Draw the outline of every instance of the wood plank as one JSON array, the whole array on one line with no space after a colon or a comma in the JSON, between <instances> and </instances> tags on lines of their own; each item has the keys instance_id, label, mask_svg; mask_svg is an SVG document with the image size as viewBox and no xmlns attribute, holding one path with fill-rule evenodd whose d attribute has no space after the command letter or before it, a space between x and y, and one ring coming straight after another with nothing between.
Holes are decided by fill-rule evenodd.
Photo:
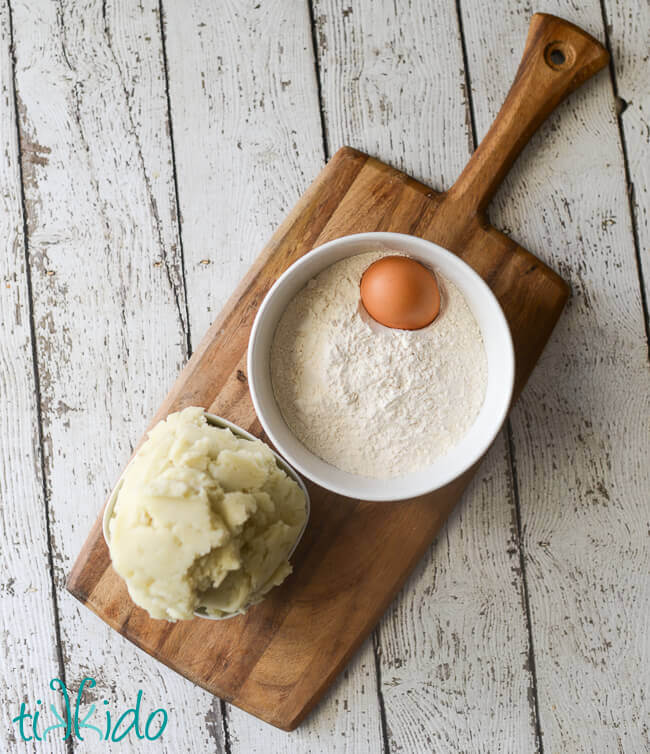
<instances>
[{"instance_id":1,"label":"wood plank","mask_svg":"<svg viewBox=\"0 0 650 754\"><path fill-rule=\"evenodd\" d=\"M35 396L35 366L33 361L29 289L24 240L19 153L15 112L9 6L3 2L0 6L0 142L3 158L0 162L0 333L0 393L3 405L0 414L0 561L0 643L3 660L0 664L0 694L6 714L4 723L0 728L0 750L7 751L23 745L18 730L10 721L19 711L22 700L33 710L37 699L48 693L50 679L60 676L61 669L57 649L56 616L49 563L46 511L41 463L38 408ZM53 752L64 752L66 747L59 741L52 741L50 748Z\"/></svg>"},{"instance_id":2,"label":"wood plank","mask_svg":"<svg viewBox=\"0 0 650 754\"><path fill-rule=\"evenodd\" d=\"M603 7L608 32L607 36L611 49L614 74L615 91L619 98L616 104L623 140L624 154L627 162L628 184L639 266L642 276L641 284L644 288L645 299L646 333L650 340L650 320L648 310L650 298L650 201L650 134L648 126L650 122L650 89L648 85L648 51L650 47L650 4L642 2L633 10L621 0L604 0Z\"/></svg>"},{"instance_id":3,"label":"wood plank","mask_svg":"<svg viewBox=\"0 0 650 754\"><path fill-rule=\"evenodd\" d=\"M544 751L643 751L647 744L639 669L647 664L645 599L648 593L647 505L648 471L641 459L648 456L648 376L647 355L622 160L610 84L602 74L573 96L544 126L506 181L492 208L491 217L496 226L505 227L569 279L573 294L562 320L512 418L516 478L521 504L525 566L530 600L542 739ZM475 117L479 135L484 134L496 112L517 63L505 52L517 46L528 24L528 10L522 6L496 16L487 5L461 3L469 59ZM577 9L567 2L550 2L547 7L602 37L602 19L597 2Z\"/></svg>"},{"instance_id":4,"label":"wood plank","mask_svg":"<svg viewBox=\"0 0 650 754\"><path fill-rule=\"evenodd\" d=\"M314 77L306 4L301 0L263 2L229 0L216 6L206 0L194 0L190 3L171 3L165 7L172 115L174 130L191 331L197 344L270 236L324 164L316 85Z\"/></svg>"},{"instance_id":5,"label":"wood plank","mask_svg":"<svg viewBox=\"0 0 650 754\"><path fill-rule=\"evenodd\" d=\"M217 8L214 3L196 0L188 5L165 4L166 47L169 61L170 92L187 276L188 303L193 341L197 343L257 254L324 163L309 14L306 2L223 3ZM240 752L352 752L379 751L382 744L373 655L369 644L361 651L315 713L290 737L228 704L227 719L231 752ZM251 51L244 65L241 50Z\"/></svg>"},{"instance_id":6,"label":"wood plank","mask_svg":"<svg viewBox=\"0 0 650 754\"><path fill-rule=\"evenodd\" d=\"M480 735L496 751L533 751L535 742L533 683L528 658L529 647L515 519L516 515L507 450L501 437L441 534L381 622L378 630L379 664L390 751L467 751L479 746L473 720L482 719ZM364 149L437 187L452 185L473 149L458 22L454 5L411 2L398 8L389 1L345 7L329 0L318 0L315 5L327 140L333 149L345 143ZM523 46L523 34L511 54L515 63Z\"/></svg>"},{"instance_id":7,"label":"wood plank","mask_svg":"<svg viewBox=\"0 0 650 754\"><path fill-rule=\"evenodd\" d=\"M106 4L104 16L101 4L36 2L14 6L14 18L22 151L44 430L46 477L62 624L62 648L69 686L75 690L84 675L94 676L112 711L132 705L140 688L145 688L145 705L150 709L162 705L172 709L164 738L169 751L221 747L222 731L212 697L141 654L80 608L63 590L65 575L99 509L100 500L113 483L147 420L186 358L183 294L169 140L167 134L165 82L156 2Z\"/></svg>"}]
</instances>

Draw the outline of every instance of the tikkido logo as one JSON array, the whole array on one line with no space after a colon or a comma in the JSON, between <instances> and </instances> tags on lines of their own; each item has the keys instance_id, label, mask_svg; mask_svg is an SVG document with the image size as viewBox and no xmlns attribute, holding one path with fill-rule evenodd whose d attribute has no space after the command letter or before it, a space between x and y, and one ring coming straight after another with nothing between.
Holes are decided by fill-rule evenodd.
<instances>
[{"instance_id":1,"label":"tikkido logo","mask_svg":"<svg viewBox=\"0 0 650 754\"><path fill-rule=\"evenodd\" d=\"M49 686L52 691L62 693L63 709L58 709L50 702L48 715L41 699L37 699L35 707L30 713L26 702L21 703L19 714L11 720L17 726L20 738L24 742L34 741L41 742L74 738L80 741L93 740L119 742L133 731L138 739L158 740L167 726L168 712L162 707L154 710L149 714L143 727L141 719L141 708L144 691L140 689L137 694L135 705L129 708L117 717L108 709L109 700L103 700L103 719L94 702L82 712L81 707L84 688L93 689L97 683L92 677L84 677L80 684L73 708L68 690L59 678L51 679ZM48 718L57 721L45 727L43 720ZM57 730L62 732L57 735Z\"/></svg>"}]
</instances>

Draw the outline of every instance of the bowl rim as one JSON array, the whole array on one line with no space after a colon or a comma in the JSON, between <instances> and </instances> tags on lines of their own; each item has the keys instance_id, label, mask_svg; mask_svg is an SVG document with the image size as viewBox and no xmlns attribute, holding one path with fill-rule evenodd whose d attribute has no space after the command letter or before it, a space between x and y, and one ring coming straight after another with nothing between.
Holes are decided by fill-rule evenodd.
<instances>
[{"instance_id":1,"label":"bowl rim","mask_svg":"<svg viewBox=\"0 0 650 754\"><path fill-rule=\"evenodd\" d=\"M484 279L466 262L452 252L433 242L415 235L382 231L348 234L322 244L305 253L288 267L276 280L266 294L257 312L249 338L247 358L248 385L255 411L268 438L293 467L316 484L339 495L354 499L376 502L398 502L422 497L444 487L462 475L482 458L491 446L502 427L512 404L515 375L515 355L511 331L500 303ZM330 250L346 243L357 242L373 242L387 245L396 244L395 251L401 251L399 244L406 240L430 247L438 257L443 257L465 277L471 279L493 303L495 321L504 336L502 359L506 373L507 389L503 391L502 406L491 430L485 433L481 441L459 469L439 474L434 485L421 484L410 488L398 496L378 493L361 495L351 487L324 479L295 457L282 443L267 420L256 389L254 361L257 357L259 345L259 334L263 319L275 295L287 279L293 276L313 259L314 255L325 256ZM365 252L355 251L346 256L354 256ZM315 275L331 265L324 265ZM351 475L364 479L363 475Z\"/></svg>"},{"instance_id":2,"label":"bowl rim","mask_svg":"<svg viewBox=\"0 0 650 754\"><path fill-rule=\"evenodd\" d=\"M305 497L305 508L306 514L304 523L287 556L287 561L291 558L298 546L307 527L311 511L311 502L309 492L303 479L293 467L269 445L265 443L275 457L277 465L298 483ZM116 502L126 473L136 456L137 451L122 471L106 502L102 516L102 533L110 555L110 534L109 525L113 515ZM265 442L239 426L224 418L211 413L204 409L204 414L208 422L213 426L230 429L235 434L243 437L248 440ZM265 595L256 600L253 594L253 600L237 611L223 616L213 616L194 610L194 616L210 620L226 620L244 613L252 606L261 602Z\"/></svg>"}]
</instances>

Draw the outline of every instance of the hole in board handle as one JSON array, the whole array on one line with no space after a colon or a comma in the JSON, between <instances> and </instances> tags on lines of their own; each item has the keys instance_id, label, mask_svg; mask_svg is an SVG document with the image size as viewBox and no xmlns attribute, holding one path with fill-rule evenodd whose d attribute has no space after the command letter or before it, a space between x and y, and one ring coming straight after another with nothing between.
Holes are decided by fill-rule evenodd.
<instances>
[{"instance_id":1,"label":"hole in board handle","mask_svg":"<svg viewBox=\"0 0 650 754\"><path fill-rule=\"evenodd\" d=\"M545 63L555 70L564 70L571 67L575 56L571 47L560 41L554 41L547 45L544 52Z\"/></svg>"}]
</instances>

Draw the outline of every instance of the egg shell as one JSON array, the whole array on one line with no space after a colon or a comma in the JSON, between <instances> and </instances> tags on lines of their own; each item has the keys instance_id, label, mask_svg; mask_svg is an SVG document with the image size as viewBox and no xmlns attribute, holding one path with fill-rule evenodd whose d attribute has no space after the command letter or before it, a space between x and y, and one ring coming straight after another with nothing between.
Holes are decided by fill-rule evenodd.
<instances>
[{"instance_id":1,"label":"egg shell","mask_svg":"<svg viewBox=\"0 0 650 754\"><path fill-rule=\"evenodd\" d=\"M438 315L440 308L440 291L433 272L416 260L403 256L386 256L371 264L363 274L360 285L360 292L363 305L370 316L384 326L406 330L417 330L429 325Z\"/></svg>"}]
</instances>

